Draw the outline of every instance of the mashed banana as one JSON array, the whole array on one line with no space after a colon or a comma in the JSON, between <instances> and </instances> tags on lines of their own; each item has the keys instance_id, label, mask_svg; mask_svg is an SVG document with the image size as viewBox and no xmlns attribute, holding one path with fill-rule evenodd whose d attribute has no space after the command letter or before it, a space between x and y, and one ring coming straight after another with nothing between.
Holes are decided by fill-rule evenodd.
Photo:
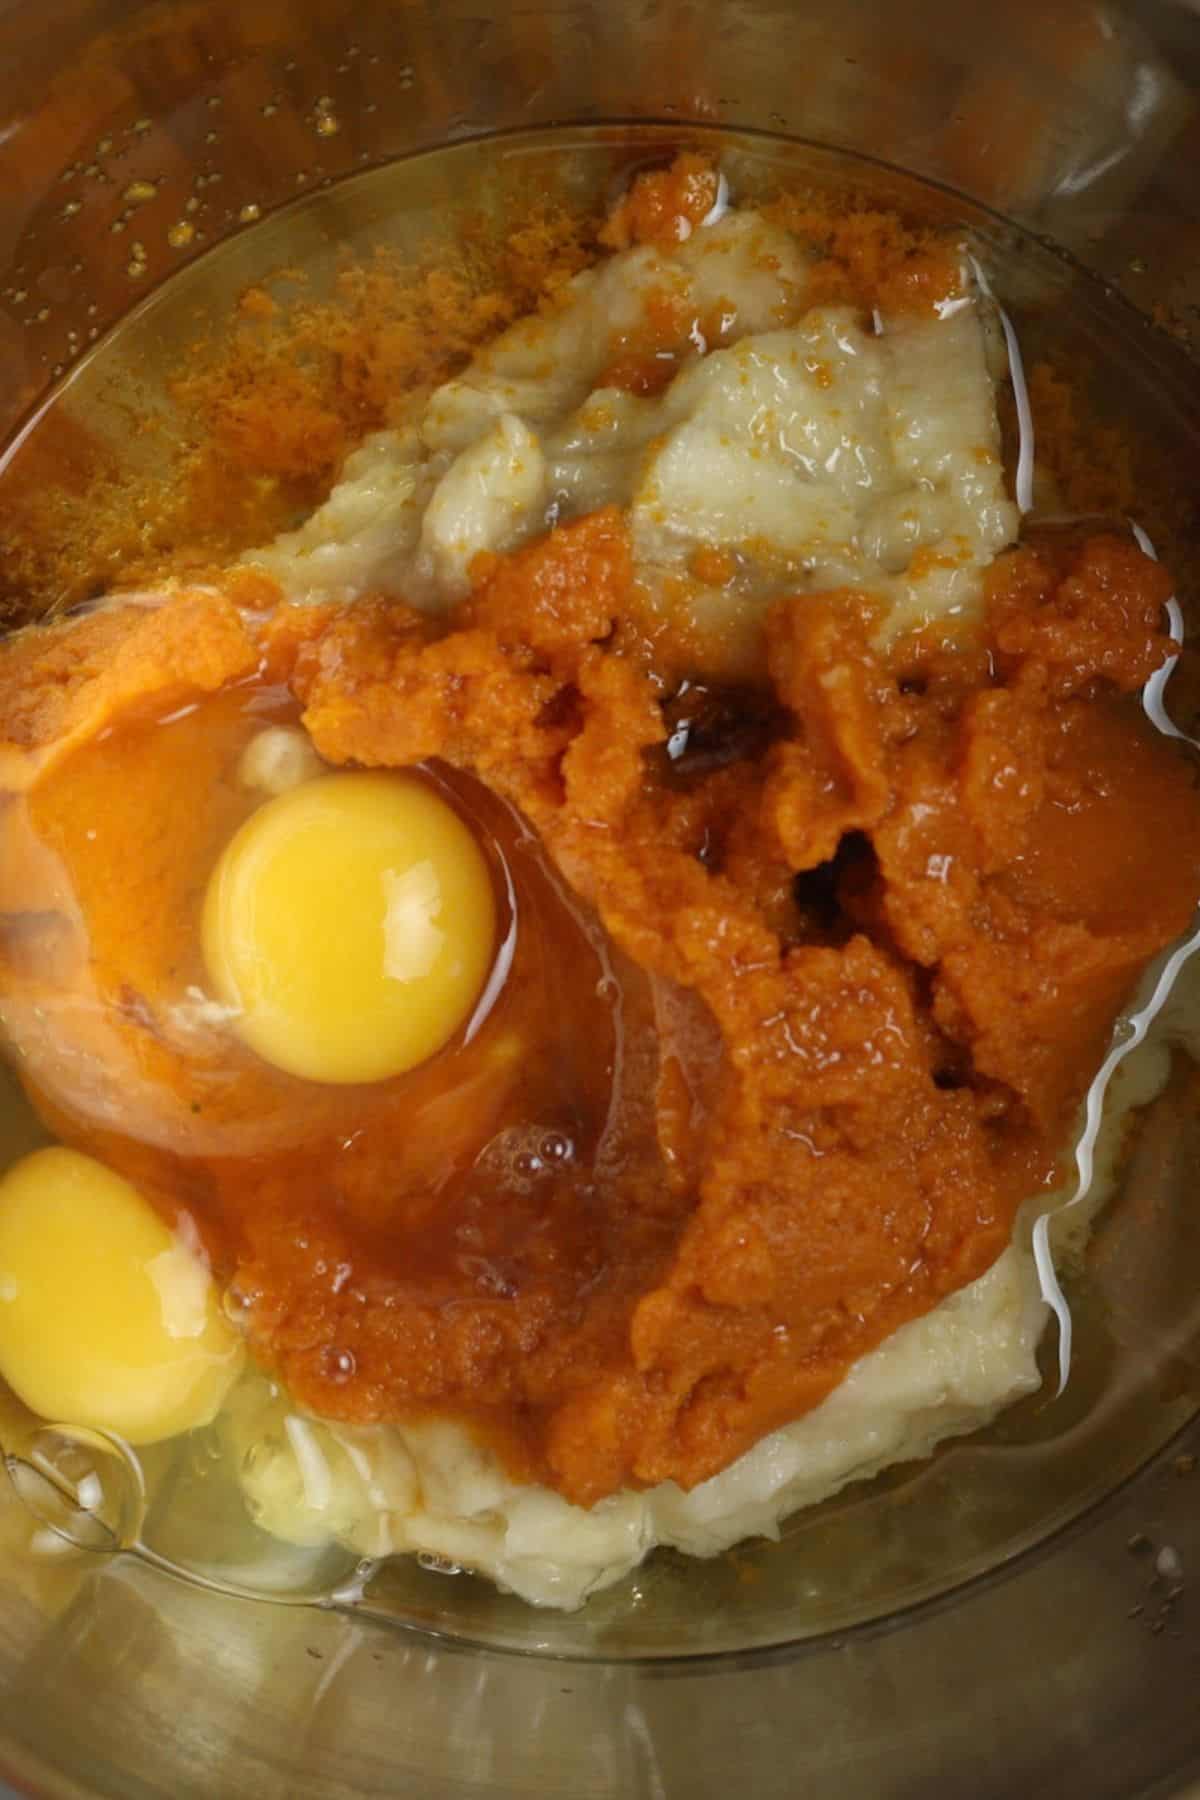
<instances>
[{"instance_id":1,"label":"mashed banana","mask_svg":"<svg viewBox=\"0 0 1200 1800\"><path fill-rule=\"evenodd\" d=\"M300 527L246 558L276 578L291 599L304 602L386 592L428 609L446 607L470 591L472 563L482 553L508 551L555 523L615 504L628 512L635 572L651 605L751 635L764 604L780 592L860 586L888 598L886 631L896 634L977 603L982 569L1016 536L1017 512L1005 489L989 354L990 310L963 268L950 292L925 312L875 310L873 326L850 306L811 306L805 297L807 262L792 236L753 212L730 212L671 251L641 244L577 275L548 313L521 320L475 356L464 374L438 388L412 428L376 434L350 457L329 500ZM645 346L640 370L612 364L613 337ZM725 581L705 580L702 552L730 559Z\"/></svg>"}]
</instances>

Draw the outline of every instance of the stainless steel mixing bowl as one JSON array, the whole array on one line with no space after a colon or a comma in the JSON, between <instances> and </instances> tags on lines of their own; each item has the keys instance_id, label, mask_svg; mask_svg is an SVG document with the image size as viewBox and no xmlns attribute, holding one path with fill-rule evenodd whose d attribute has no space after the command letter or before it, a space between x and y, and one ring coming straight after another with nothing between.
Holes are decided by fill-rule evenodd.
<instances>
[{"instance_id":1,"label":"stainless steel mixing bowl","mask_svg":"<svg viewBox=\"0 0 1200 1800\"><path fill-rule=\"evenodd\" d=\"M1196 394L1188 347L1200 340L1200 22L1195 5L861 0L394 0L322 0L0 0L0 442L33 411L58 376L160 279L300 193L388 158L497 130L596 120L690 122L783 134L870 154L971 196L1060 245L1158 323L1163 368ZM793 1648L624 1663L472 1649L332 1611L255 1604L184 1586L131 1561L96 1559L35 1580L14 1550L17 1498L0 1492L0 1766L17 1786L52 1796L422 1796L827 1796L840 1800L1043 1795L1084 1800L1177 1794L1200 1767L1200 1616L1185 1581L1200 1564L1200 1427L1193 1424L1121 1490L1039 1547L929 1605ZM1136 1178L1161 1205L1187 1206L1200 1162L1200 1125L1185 1093L1161 1112ZM1194 1403L1200 1384L1200 1349L1182 1339L1162 1380ZM1184 1591L1167 1606L1153 1554L1167 1546L1184 1572ZM123 196L141 178L155 181L163 206L132 213Z\"/></svg>"}]
</instances>

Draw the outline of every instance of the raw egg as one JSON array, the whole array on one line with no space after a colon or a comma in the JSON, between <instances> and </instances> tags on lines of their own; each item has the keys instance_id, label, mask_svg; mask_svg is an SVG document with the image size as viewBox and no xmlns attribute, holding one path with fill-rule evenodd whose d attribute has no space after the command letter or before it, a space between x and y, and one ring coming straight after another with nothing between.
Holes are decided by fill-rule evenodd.
<instances>
[{"instance_id":1,"label":"raw egg","mask_svg":"<svg viewBox=\"0 0 1200 1800\"><path fill-rule=\"evenodd\" d=\"M53 1421L111 1431L135 1444L150 1443L205 1424L213 1417L243 1364L242 1344L220 1309L216 1288L204 1262L167 1227L134 1187L96 1160L66 1148L47 1148L24 1157L0 1179L0 1373L30 1409Z\"/></svg>"},{"instance_id":2,"label":"raw egg","mask_svg":"<svg viewBox=\"0 0 1200 1800\"><path fill-rule=\"evenodd\" d=\"M210 880L203 915L203 947L211 982L233 1014L232 1029L266 1061L294 1075L325 1083L371 1082L396 1075L422 1063L444 1045L469 1017L493 960L496 922L492 883L483 854L467 825L430 785L414 776L346 772L305 783L271 800L253 814L229 842Z\"/></svg>"}]
</instances>

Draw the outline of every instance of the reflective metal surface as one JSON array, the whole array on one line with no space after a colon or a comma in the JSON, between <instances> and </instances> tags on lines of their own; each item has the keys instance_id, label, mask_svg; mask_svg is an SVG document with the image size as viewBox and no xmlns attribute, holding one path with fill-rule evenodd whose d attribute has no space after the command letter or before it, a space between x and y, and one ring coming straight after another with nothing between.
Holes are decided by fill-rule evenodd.
<instances>
[{"instance_id":1,"label":"reflective metal surface","mask_svg":"<svg viewBox=\"0 0 1200 1800\"><path fill-rule=\"evenodd\" d=\"M1200 17L1191 6L868 4L569 0L301 6L284 0L176 0L138 6L92 0L0 1L0 440L107 326L181 264L320 183L424 146L498 129L598 118L697 121L782 133L865 152L967 193L1061 244L1157 320L1167 363L1200 343ZM644 1666L472 1652L330 1612L249 1604L186 1588L134 1565L67 1558L33 1572L13 1554L22 1522L16 1498L0 1486L0 1767L29 1790L54 1796L540 1795L926 1797L1173 1795L1200 1766L1200 1614L1188 1582L1200 1566L1200 1429L1193 1427L1129 1485L1055 1540L941 1602L798 1649ZM1194 1108L1180 1099L1163 1119L1143 1182L1186 1205L1200 1153ZM1181 1395L1200 1385L1200 1351L1184 1343L1165 1379ZM1159 1566L1168 1548L1182 1571L1182 1587Z\"/></svg>"}]
</instances>

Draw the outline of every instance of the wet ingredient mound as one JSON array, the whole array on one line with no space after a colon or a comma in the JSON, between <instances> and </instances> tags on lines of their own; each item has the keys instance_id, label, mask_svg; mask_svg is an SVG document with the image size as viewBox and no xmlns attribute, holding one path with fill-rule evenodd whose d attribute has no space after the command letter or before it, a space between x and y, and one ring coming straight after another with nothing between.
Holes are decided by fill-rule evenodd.
<instances>
[{"instance_id":1,"label":"wet ingredient mound","mask_svg":"<svg viewBox=\"0 0 1200 1800\"><path fill-rule=\"evenodd\" d=\"M1159 627L1168 578L1122 538L1047 537L996 562L982 631L876 650L872 601L856 591L779 599L769 613L762 676L730 687L685 680L640 632L621 517L600 511L478 568L471 596L438 622L394 604L255 615L213 596L179 595L157 613L129 607L12 641L0 654L0 728L29 791L9 804L4 975L8 1027L53 1129L136 1178L169 1214L190 1213L242 1309L251 1347L315 1413L353 1422L451 1414L488 1436L515 1470L586 1504L626 1484L700 1481L821 1400L864 1352L985 1270L1008 1241L1019 1201L1052 1180L1113 1021L1147 959L1185 927L1200 886L1200 802L1189 766L1143 717L1136 690L1170 652ZM517 953L504 993L481 1031L408 1076L358 1091L325 1091L265 1069L210 1025L200 1040L179 1025L178 1006L194 984L194 913L216 854L245 807L224 776L259 723L299 714L330 763L425 768L470 818L513 883ZM140 799L97 835L97 808L136 773ZM80 1080L86 1034L111 1087ZM57 1030L39 1038L35 1020L55 993ZM60 917L55 958L29 948Z\"/></svg>"}]
</instances>

